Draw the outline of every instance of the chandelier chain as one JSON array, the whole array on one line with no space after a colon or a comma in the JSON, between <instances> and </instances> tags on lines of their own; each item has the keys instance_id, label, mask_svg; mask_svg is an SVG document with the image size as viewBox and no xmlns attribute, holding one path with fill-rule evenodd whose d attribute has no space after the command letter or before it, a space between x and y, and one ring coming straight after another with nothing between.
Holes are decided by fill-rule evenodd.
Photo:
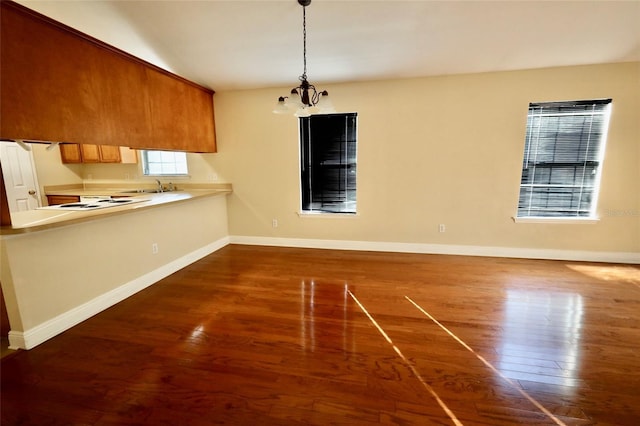
<instances>
[{"instance_id":1,"label":"chandelier chain","mask_svg":"<svg viewBox=\"0 0 640 426\"><path fill-rule=\"evenodd\" d=\"M307 79L307 64L306 55L307 51L306 46L306 8L307 7L303 6L303 60L304 68L303 73L300 79L302 81Z\"/></svg>"}]
</instances>

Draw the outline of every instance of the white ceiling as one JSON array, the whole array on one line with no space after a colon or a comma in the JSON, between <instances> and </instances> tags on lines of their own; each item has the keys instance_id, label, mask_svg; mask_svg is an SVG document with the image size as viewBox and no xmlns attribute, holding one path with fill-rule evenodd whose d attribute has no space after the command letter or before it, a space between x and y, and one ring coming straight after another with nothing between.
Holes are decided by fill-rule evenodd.
<instances>
[{"instance_id":1,"label":"white ceiling","mask_svg":"<svg viewBox=\"0 0 640 426\"><path fill-rule=\"evenodd\" d=\"M314 0L307 10L308 80L318 86L329 83L563 66L640 60L640 1L488 1ZM41 1L19 0L24 5L146 60L217 91L278 86L293 86L302 72L302 7L294 0L211 0L191 1L57 0Z\"/></svg>"}]
</instances>

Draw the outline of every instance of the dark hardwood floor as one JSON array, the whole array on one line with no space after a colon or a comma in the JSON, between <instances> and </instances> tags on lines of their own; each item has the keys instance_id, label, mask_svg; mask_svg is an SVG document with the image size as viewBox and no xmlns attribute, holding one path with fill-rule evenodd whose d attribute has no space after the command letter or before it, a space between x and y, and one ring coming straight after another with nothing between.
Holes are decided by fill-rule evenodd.
<instances>
[{"instance_id":1,"label":"dark hardwood floor","mask_svg":"<svg viewBox=\"0 0 640 426\"><path fill-rule=\"evenodd\" d=\"M640 425L640 270L637 266L473 257L276 248L230 245L30 351L21 351L1 361L1 425L331 425L453 425L555 425Z\"/></svg>"}]
</instances>

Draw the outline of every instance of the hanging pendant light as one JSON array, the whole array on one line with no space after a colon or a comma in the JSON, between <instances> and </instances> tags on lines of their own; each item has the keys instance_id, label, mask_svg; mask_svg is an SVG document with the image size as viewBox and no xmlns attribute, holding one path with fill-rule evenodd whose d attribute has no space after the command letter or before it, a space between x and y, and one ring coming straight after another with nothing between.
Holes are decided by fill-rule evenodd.
<instances>
[{"instance_id":1,"label":"hanging pendant light","mask_svg":"<svg viewBox=\"0 0 640 426\"><path fill-rule=\"evenodd\" d=\"M314 85L310 84L307 79L306 46L306 6L310 5L311 0L296 0L303 7L303 74L299 77L300 85L292 89L289 96L280 96L273 112L279 114L288 114L293 111L295 116L300 117L305 117L311 114L310 108L317 106L320 112L329 113L335 111L326 90L318 92Z\"/></svg>"}]
</instances>

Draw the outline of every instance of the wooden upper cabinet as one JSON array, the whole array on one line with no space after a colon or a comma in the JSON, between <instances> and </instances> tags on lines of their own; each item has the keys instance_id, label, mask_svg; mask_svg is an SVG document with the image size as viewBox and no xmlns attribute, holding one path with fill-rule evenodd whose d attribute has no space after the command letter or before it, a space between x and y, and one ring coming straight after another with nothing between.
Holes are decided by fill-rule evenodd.
<instances>
[{"instance_id":1,"label":"wooden upper cabinet","mask_svg":"<svg viewBox=\"0 0 640 426\"><path fill-rule=\"evenodd\" d=\"M151 122L155 124L151 131L152 137L157 140L161 140L173 150L200 152L207 152L209 147L215 144L214 134L213 105L212 98L202 91L162 73L152 69L147 69L148 99L150 110Z\"/></svg>"},{"instance_id":2,"label":"wooden upper cabinet","mask_svg":"<svg viewBox=\"0 0 640 426\"><path fill-rule=\"evenodd\" d=\"M79 146L81 151L82 159L82 163L97 163L101 162L100 157L100 150L98 145L92 144L83 144Z\"/></svg>"},{"instance_id":3,"label":"wooden upper cabinet","mask_svg":"<svg viewBox=\"0 0 640 426\"><path fill-rule=\"evenodd\" d=\"M109 145L81 144L60 144L60 150L62 163L114 163L133 164L137 163L137 155L136 151L128 147L121 147Z\"/></svg>"},{"instance_id":4,"label":"wooden upper cabinet","mask_svg":"<svg viewBox=\"0 0 640 426\"><path fill-rule=\"evenodd\" d=\"M121 161L120 151L120 147L111 145L102 145L98 146L100 162L105 163L120 163Z\"/></svg>"},{"instance_id":5,"label":"wooden upper cabinet","mask_svg":"<svg viewBox=\"0 0 640 426\"><path fill-rule=\"evenodd\" d=\"M179 150L184 150L188 142L186 139L189 126L187 114L187 94L184 85L168 76L153 70L148 70L146 74L148 89L148 98L151 120L154 124L151 134L154 139L166 141L170 143L172 149Z\"/></svg>"},{"instance_id":6,"label":"wooden upper cabinet","mask_svg":"<svg viewBox=\"0 0 640 426\"><path fill-rule=\"evenodd\" d=\"M70 142L85 144L125 146L138 149L180 150L194 152L216 152L213 110L213 91L197 85L50 19L14 2L2 1L0 49L1 58L0 93L0 138Z\"/></svg>"},{"instance_id":7,"label":"wooden upper cabinet","mask_svg":"<svg viewBox=\"0 0 640 426\"><path fill-rule=\"evenodd\" d=\"M125 65L119 56L111 52L105 52L99 59L100 69L109 71L101 79L99 98L101 102L101 109L109 112L105 115L102 129L104 133L100 144L105 145L110 144L143 148L152 143L151 132L153 126L149 112L148 99L148 91L145 67L141 64L129 60Z\"/></svg>"},{"instance_id":8,"label":"wooden upper cabinet","mask_svg":"<svg viewBox=\"0 0 640 426\"><path fill-rule=\"evenodd\" d=\"M212 146L216 147L215 132L214 110L213 97L200 90L189 89L188 92L188 100L187 107L190 112L189 117L190 126L187 133L189 138L191 138L194 152L208 152L208 148ZM192 117L198 117L195 121Z\"/></svg>"},{"instance_id":9,"label":"wooden upper cabinet","mask_svg":"<svg viewBox=\"0 0 640 426\"><path fill-rule=\"evenodd\" d=\"M63 163L82 163L82 153L80 147L80 145L76 144L60 144L59 146L61 155L61 159Z\"/></svg>"},{"instance_id":10,"label":"wooden upper cabinet","mask_svg":"<svg viewBox=\"0 0 640 426\"><path fill-rule=\"evenodd\" d=\"M82 157L82 163L117 163L121 162L120 151L120 147L116 146L108 145L81 144L80 146Z\"/></svg>"},{"instance_id":11,"label":"wooden upper cabinet","mask_svg":"<svg viewBox=\"0 0 640 426\"><path fill-rule=\"evenodd\" d=\"M92 59L93 48L81 48L84 44L82 40L51 25L45 25L35 17L22 12L13 3L2 1L0 52L2 65L0 83L1 89L0 113L2 117L1 134L2 138L60 141L82 141L92 137L95 132L92 127L99 114L97 102L94 92L95 63Z\"/></svg>"}]
</instances>

